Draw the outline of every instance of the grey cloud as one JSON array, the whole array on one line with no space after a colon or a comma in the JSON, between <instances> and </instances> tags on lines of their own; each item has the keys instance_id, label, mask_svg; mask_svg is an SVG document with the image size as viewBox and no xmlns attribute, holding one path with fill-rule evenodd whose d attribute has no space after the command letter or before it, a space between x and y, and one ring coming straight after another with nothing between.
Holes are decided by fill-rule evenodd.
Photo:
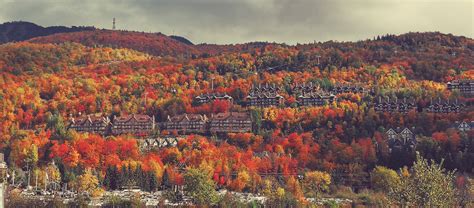
<instances>
[{"instance_id":1,"label":"grey cloud","mask_svg":"<svg viewBox=\"0 0 474 208\"><path fill-rule=\"evenodd\" d=\"M438 31L473 37L473 2L469 0L261 0L257 1L249 0L238 1L234 0L174 0L133 0L127 1L111 0L95 1L91 0L77 1L42 1L24 0L12 1L0 0L0 21L26 20L45 26L56 25L93 25L104 28L110 28L112 18L117 17L117 27L122 29L182 35L197 43L205 42L212 43L237 43L253 41L268 41L285 42L290 44L307 42L332 40L351 41L364 39L387 33L399 34L411 31Z\"/></svg>"}]
</instances>

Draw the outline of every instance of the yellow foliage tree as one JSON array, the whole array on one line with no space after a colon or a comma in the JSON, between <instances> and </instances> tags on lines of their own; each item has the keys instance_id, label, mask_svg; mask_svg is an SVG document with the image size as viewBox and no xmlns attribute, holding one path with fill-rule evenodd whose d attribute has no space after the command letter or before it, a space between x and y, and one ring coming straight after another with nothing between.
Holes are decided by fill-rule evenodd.
<instances>
[{"instance_id":1,"label":"yellow foliage tree","mask_svg":"<svg viewBox=\"0 0 474 208\"><path fill-rule=\"evenodd\" d=\"M331 182L331 177L329 173L318 171L313 171L309 172L306 172L305 175L303 182L303 189L305 194L309 197L319 197L321 193L322 192L326 191L328 189Z\"/></svg>"},{"instance_id":2,"label":"yellow foliage tree","mask_svg":"<svg viewBox=\"0 0 474 208\"><path fill-rule=\"evenodd\" d=\"M371 176L372 187L376 190L381 191L388 192L390 188L399 182L400 178L398 175L395 171L385 167L382 166L378 166L372 171Z\"/></svg>"},{"instance_id":3,"label":"yellow foliage tree","mask_svg":"<svg viewBox=\"0 0 474 208\"><path fill-rule=\"evenodd\" d=\"M96 197L101 195L104 191L103 189L99 187L99 181L97 177L93 174L92 173L91 169L86 169L84 173L76 179L76 188L79 193L84 192L88 194L93 197Z\"/></svg>"}]
</instances>

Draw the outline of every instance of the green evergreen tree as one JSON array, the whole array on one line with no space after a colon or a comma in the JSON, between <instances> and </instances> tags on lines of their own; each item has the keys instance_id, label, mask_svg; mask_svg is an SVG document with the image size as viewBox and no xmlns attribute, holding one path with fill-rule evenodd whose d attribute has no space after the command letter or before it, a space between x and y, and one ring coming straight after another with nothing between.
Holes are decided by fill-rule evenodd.
<instances>
[{"instance_id":1,"label":"green evergreen tree","mask_svg":"<svg viewBox=\"0 0 474 208\"><path fill-rule=\"evenodd\" d=\"M189 169L184 176L185 186L185 190L186 194L190 196L197 205L212 205L218 202L218 197L216 189L216 184L205 171L198 169Z\"/></svg>"}]
</instances>

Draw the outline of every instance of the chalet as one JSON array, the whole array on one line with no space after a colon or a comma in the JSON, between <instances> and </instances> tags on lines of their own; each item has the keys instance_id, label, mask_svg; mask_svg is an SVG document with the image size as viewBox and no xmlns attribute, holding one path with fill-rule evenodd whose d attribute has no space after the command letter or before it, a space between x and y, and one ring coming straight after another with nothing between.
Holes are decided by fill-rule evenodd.
<instances>
[{"instance_id":1,"label":"chalet","mask_svg":"<svg viewBox=\"0 0 474 208\"><path fill-rule=\"evenodd\" d=\"M206 130L207 117L205 115L193 114L181 114L183 115L179 115L171 117L168 116L168 118L164 125L164 130L166 130L170 132L176 132L184 134L191 133L204 133Z\"/></svg>"},{"instance_id":2,"label":"chalet","mask_svg":"<svg viewBox=\"0 0 474 208\"><path fill-rule=\"evenodd\" d=\"M405 98L401 101L397 100L399 98L391 99L387 96L386 99L382 99L382 97L379 97L377 101L374 104L374 108L376 112L394 112L405 113L411 110L416 108L415 101L409 101Z\"/></svg>"},{"instance_id":3,"label":"chalet","mask_svg":"<svg viewBox=\"0 0 474 208\"><path fill-rule=\"evenodd\" d=\"M437 101L433 102L433 100L430 101L430 105L424 109L427 110L425 111L432 113L458 113L462 111L465 106L464 104L460 103L459 103L457 99L453 102L450 102L450 100L441 100L441 98L440 97Z\"/></svg>"},{"instance_id":4,"label":"chalet","mask_svg":"<svg viewBox=\"0 0 474 208\"><path fill-rule=\"evenodd\" d=\"M334 94L351 93L363 93L366 91L364 87L358 85L348 84L338 84L331 88L333 89L329 90Z\"/></svg>"},{"instance_id":5,"label":"chalet","mask_svg":"<svg viewBox=\"0 0 474 208\"><path fill-rule=\"evenodd\" d=\"M155 128L155 118L147 115L133 114L132 115L116 117L115 115L113 120L112 127L112 134L116 135L121 134L134 134L140 136L144 136L150 134Z\"/></svg>"},{"instance_id":6,"label":"chalet","mask_svg":"<svg viewBox=\"0 0 474 208\"><path fill-rule=\"evenodd\" d=\"M331 94L327 94L311 92L309 93L302 93L304 94L298 96L297 98L297 102L299 106L322 106L333 103L336 97L335 95Z\"/></svg>"},{"instance_id":7,"label":"chalet","mask_svg":"<svg viewBox=\"0 0 474 208\"><path fill-rule=\"evenodd\" d=\"M474 121L464 121L460 122L455 122L454 126L452 126L462 132L466 132L472 130L474 130Z\"/></svg>"},{"instance_id":8,"label":"chalet","mask_svg":"<svg viewBox=\"0 0 474 208\"><path fill-rule=\"evenodd\" d=\"M156 138L152 138L140 139L139 142L139 146L142 151L145 151L155 149L165 148L172 147L176 147L179 141L183 139L182 137L160 137Z\"/></svg>"},{"instance_id":9,"label":"chalet","mask_svg":"<svg viewBox=\"0 0 474 208\"><path fill-rule=\"evenodd\" d=\"M251 92L246 98L248 106L263 107L275 106L279 106L284 105L284 97L280 95L276 92Z\"/></svg>"},{"instance_id":10,"label":"chalet","mask_svg":"<svg viewBox=\"0 0 474 208\"><path fill-rule=\"evenodd\" d=\"M447 89L450 90L459 90L462 94L469 95L474 95L474 80L470 79L463 79L461 80L456 80L447 83Z\"/></svg>"},{"instance_id":11,"label":"chalet","mask_svg":"<svg viewBox=\"0 0 474 208\"><path fill-rule=\"evenodd\" d=\"M109 127L111 124L110 120L108 117L93 115L82 116L84 117L75 118L71 118L69 123L68 128L74 130L78 132L86 132L99 134L103 135L108 134Z\"/></svg>"},{"instance_id":12,"label":"chalet","mask_svg":"<svg viewBox=\"0 0 474 208\"><path fill-rule=\"evenodd\" d=\"M209 129L211 133L227 133L250 132L252 129L252 121L249 114L245 112L228 112L226 113L220 113L211 116L210 121L210 129Z\"/></svg>"},{"instance_id":13,"label":"chalet","mask_svg":"<svg viewBox=\"0 0 474 208\"><path fill-rule=\"evenodd\" d=\"M231 102L233 102L233 98L230 96L224 93L210 93L208 94L202 94L194 98L194 102L198 104L210 103L216 100L225 100Z\"/></svg>"},{"instance_id":14,"label":"chalet","mask_svg":"<svg viewBox=\"0 0 474 208\"><path fill-rule=\"evenodd\" d=\"M387 138L389 147L391 151L394 148L407 148L414 149L417 143L415 134L414 133L414 128L411 129L407 128L402 129L402 128L397 127L396 129L390 128L386 133Z\"/></svg>"}]
</instances>

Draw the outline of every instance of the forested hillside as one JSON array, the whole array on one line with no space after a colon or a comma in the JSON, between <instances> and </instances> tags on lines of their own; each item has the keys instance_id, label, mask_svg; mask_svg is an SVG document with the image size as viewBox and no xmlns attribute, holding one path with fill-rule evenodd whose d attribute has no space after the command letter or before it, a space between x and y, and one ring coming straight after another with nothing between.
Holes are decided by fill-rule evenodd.
<instances>
[{"instance_id":1,"label":"forested hillside","mask_svg":"<svg viewBox=\"0 0 474 208\"><path fill-rule=\"evenodd\" d=\"M198 51L190 45L174 39L160 33L151 33L135 32L123 31L101 30L94 30L96 31L91 31L57 34L45 37L34 38L29 42L40 43L52 43L75 42L91 47L102 46L118 48L128 48L158 56L189 56L194 54L198 54Z\"/></svg>"},{"instance_id":2,"label":"forested hillside","mask_svg":"<svg viewBox=\"0 0 474 208\"><path fill-rule=\"evenodd\" d=\"M117 181L126 182L117 173L127 171L143 175L126 179L148 191L185 183L183 167L199 169L209 174L216 186L234 191L270 194L282 187L296 200L301 200L305 193L301 190L297 176L316 171L326 172L333 187L326 192L345 186L357 189L370 188L370 173L377 165L397 169L413 164L416 150L422 156L439 162L444 159L444 167L457 170L460 174L472 174L474 166L474 131L459 131L456 123L474 121L473 98L447 89L446 82L459 79L474 79L474 41L468 38L438 33L410 33L396 36L386 35L369 40L356 42L331 42L294 45L267 43L253 43L233 45L198 45L186 44L161 34L103 30L95 30L38 37L25 42L0 44L0 145L10 166L23 171L33 169L41 174L49 170L49 161L56 161L61 183L76 183L86 168L101 180L99 188L108 190L120 188ZM248 112L252 120L252 131L217 134L181 134L157 128L150 137L183 137L175 146L142 151L140 143L144 138L131 134L105 136L92 133L81 133L67 128L71 119L80 115L100 114L112 119L122 115L141 114L152 116L156 123L169 121L171 117L184 114L201 114L210 119L215 113L232 112ZM337 94L334 102L318 106L300 106L293 86L304 83L319 85L321 92L343 84L362 86L368 91L364 93L349 92ZM253 87L259 85L277 86L285 102L278 106L258 107L247 106L247 98ZM392 149L386 135L388 129L409 128L416 136L416 147ZM405 112L377 112L374 108L376 101L381 98L413 100L415 107ZM426 111L432 101L437 99L456 101L465 105L461 112L437 113ZM212 92L224 93L233 98L232 102L218 100L198 105L195 101L196 96Z\"/></svg>"}]
</instances>

